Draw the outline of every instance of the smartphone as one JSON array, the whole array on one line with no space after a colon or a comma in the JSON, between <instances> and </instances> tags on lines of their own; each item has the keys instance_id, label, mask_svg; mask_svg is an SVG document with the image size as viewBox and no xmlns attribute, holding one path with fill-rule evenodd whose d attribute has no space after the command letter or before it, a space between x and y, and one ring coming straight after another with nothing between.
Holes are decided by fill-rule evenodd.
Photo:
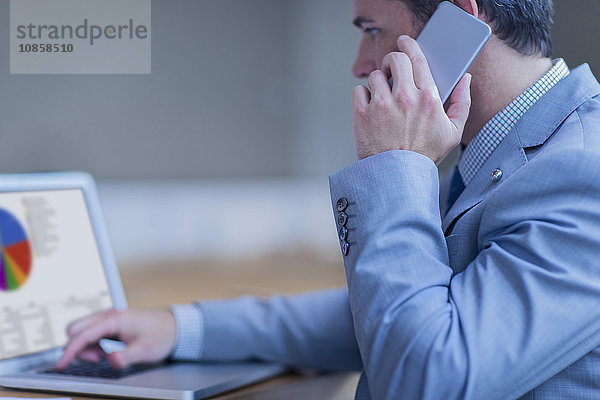
<instances>
[{"instance_id":1,"label":"smartphone","mask_svg":"<svg viewBox=\"0 0 600 400\"><path fill-rule=\"evenodd\" d=\"M446 102L455 87L467 71L485 44L491 36L491 28L485 23L448 1L444 1L438 7L419 35L416 40L419 44L428 62L434 80L438 89L442 104ZM390 85L394 84L390 77Z\"/></svg>"}]
</instances>

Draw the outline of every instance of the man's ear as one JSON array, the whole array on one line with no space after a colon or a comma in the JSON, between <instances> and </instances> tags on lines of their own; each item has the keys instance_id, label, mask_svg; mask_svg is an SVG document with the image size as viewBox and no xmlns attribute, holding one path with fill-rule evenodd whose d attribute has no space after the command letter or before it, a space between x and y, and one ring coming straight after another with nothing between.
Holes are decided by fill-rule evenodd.
<instances>
[{"instance_id":1,"label":"man's ear","mask_svg":"<svg viewBox=\"0 0 600 400\"><path fill-rule=\"evenodd\" d=\"M465 11L477 18L479 18L479 11L478 7L477 2L476 0L452 0L453 3Z\"/></svg>"}]
</instances>

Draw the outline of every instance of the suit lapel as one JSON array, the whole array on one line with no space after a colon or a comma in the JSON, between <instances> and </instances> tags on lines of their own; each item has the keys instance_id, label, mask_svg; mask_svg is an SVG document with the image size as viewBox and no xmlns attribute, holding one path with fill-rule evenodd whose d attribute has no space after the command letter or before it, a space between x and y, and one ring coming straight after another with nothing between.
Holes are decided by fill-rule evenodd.
<instances>
[{"instance_id":1,"label":"suit lapel","mask_svg":"<svg viewBox=\"0 0 600 400\"><path fill-rule=\"evenodd\" d=\"M584 102L600 93L600 86L591 72L588 65L584 64L576 69L567 77L558 83L532 106L507 135L481 168L443 219L442 224L443 229L446 234L460 216L479 203L498 185L507 179L517 170L527 162L526 154L524 149L541 145L551 136L568 116ZM502 179L498 182L493 182L491 178L492 172L497 169L502 170Z\"/></svg>"},{"instance_id":2,"label":"suit lapel","mask_svg":"<svg viewBox=\"0 0 600 400\"><path fill-rule=\"evenodd\" d=\"M482 201L493 188L509 176L526 162L525 154L517 138L511 131L494 151L478 172L446 215L443 220L443 229L446 234L453 222L467 211ZM497 169L501 170L503 174L502 179L496 183L491 180L492 172Z\"/></svg>"}]
</instances>

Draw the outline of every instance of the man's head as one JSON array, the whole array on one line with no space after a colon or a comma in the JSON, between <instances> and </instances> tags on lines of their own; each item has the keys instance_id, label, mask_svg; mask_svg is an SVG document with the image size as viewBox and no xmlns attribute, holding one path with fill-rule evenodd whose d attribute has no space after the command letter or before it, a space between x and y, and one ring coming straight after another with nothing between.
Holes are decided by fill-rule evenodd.
<instances>
[{"instance_id":1,"label":"man's head","mask_svg":"<svg viewBox=\"0 0 600 400\"><path fill-rule=\"evenodd\" d=\"M364 32L356 62L353 67L353 74L358 77L365 77L374 70L380 68L383 57L388 53L396 50L395 40L404 33L415 38L442 0L354 0L354 24ZM522 55L551 57L551 46L550 31L553 9L552 0L454 0L453 2L468 12L479 17L491 25L493 33L507 45Z\"/></svg>"}]
</instances>

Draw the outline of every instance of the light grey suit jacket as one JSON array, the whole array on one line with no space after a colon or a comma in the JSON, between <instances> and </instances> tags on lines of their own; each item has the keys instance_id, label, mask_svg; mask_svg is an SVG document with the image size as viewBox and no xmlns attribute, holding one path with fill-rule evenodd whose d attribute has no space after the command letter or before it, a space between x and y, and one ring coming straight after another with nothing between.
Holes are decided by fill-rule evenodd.
<instances>
[{"instance_id":1,"label":"light grey suit jacket","mask_svg":"<svg viewBox=\"0 0 600 400\"><path fill-rule=\"evenodd\" d=\"M587 66L582 66L556 85L529 110L495 150L440 223L436 169L430 159L412 152L392 151L362 160L330 176L334 213L347 215L348 238L340 244L350 243L345 261L351 310L365 373L359 385L357 398L401 399L529 399L600 398L600 205L600 87ZM335 209L340 198L349 204L344 212ZM491 179L493 170L503 171L500 182ZM439 198L447 199L448 183L446 179Z\"/></svg>"}]
</instances>

